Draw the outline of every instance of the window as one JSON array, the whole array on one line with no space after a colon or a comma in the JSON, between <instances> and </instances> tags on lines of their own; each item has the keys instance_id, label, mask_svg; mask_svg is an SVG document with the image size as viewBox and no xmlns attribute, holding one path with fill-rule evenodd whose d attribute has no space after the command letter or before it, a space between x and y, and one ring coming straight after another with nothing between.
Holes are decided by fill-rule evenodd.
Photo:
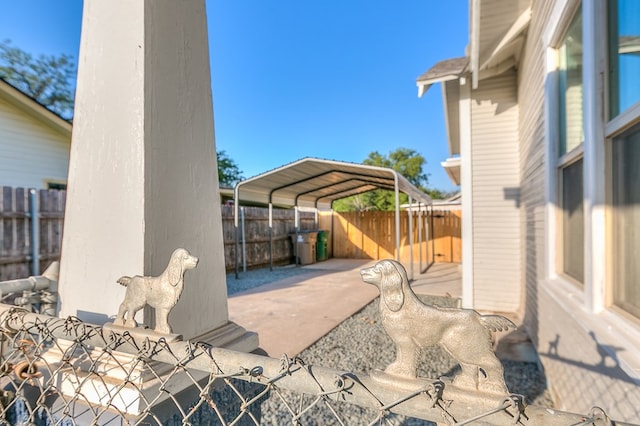
<instances>
[{"instance_id":1,"label":"window","mask_svg":"<svg viewBox=\"0 0 640 426\"><path fill-rule=\"evenodd\" d=\"M583 128L583 88L582 65L582 14L579 6L557 50L558 58L558 98L559 114L558 131L559 139L558 166L559 198L558 202L561 212L559 219L561 232L561 256L558 256L560 271L580 283L584 282L584 228L582 147L584 139Z\"/></svg>"},{"instance_id":2,"label":"window","mask_svg":"<svg viewBox=\"0 0 640 426\"><path fill-rule=\"evenodd\" d=\"M640 124L636 124L633 128L614 138L611 145L611 179L612 229L612 270L613 286L612 303L637 317L640 317L640 251L640 166Z\"/></svg>"},{"instance_id":3,"label":"window","mask_svg":"<svg viewBox=\"0 0 640 426\"><path fill-rule=\"evenodd\" d=\"M47 182L47 187L48 189L61 190L65 190L67 189L67 185L66 183L54 182Z\"/></svg>"},{"instance_id":4,"label":"window","mask_svg":"<svg viewBox=\"0 0 640 426\"><path fill-rule=\"evenodd\" d=\"M619 0L608 2L608 25L609 33L608 37L609 49L609 110L610 118L614 118L640 100L640 51L640 2L636 0Z\"/></svg>"},{"instance_id":5,"label":"window","mask_svg":"<svg viewBox=\"0 0 640 426\"><path fill-rule=\"evenodd\" d=\"M583 197L583 162L580 158L579 160L561 169L561 180L562 192L561 198L562 206L562 231L563 251L562 256L563 272L581 283L584 283L584 220Z\"/></svg>"},{"instance_id":6,"label":"window","mask_svg":"<svg viewBox=\"0 0 640 426\"><path fill-rule=\"evenodd\" d=\"M583 142L583 110L582 57L582 20L581 7L576 13L558 50L559 103L560 116L559 143L559 157L575 148Z\"/></svg>"},{"instance_id":7,"label":"window","mask_svg":"<svg viewBox=\"0 0 640 426\"><path fill-rule=\"evenodd\" d=\"M608 2L607 16L608 26L608 97L609 121L607 129L609 178L607 184L610 232L608 239L611 246L609 297L609 303L640 319L640 226L640 145L640 78L640 2L636 0L613 0Z\"/></svg>"}]
</instances>

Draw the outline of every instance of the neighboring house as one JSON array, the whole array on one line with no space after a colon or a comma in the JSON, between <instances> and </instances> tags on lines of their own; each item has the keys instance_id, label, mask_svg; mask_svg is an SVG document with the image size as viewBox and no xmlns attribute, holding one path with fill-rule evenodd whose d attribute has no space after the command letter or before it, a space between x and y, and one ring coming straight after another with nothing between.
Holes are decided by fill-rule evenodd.
<instances>
[{"instance_id":1,"label":"neighboring house","mask_svg":"<svg viewBox=\"0 0 640 426\"><path fill-rule=\"evenodd\" d=\"M42 189L61 189L66 187L71 139L71 124L0 78L0 186L20 187Z\"/></svg>"},{"instance_id":2,"label":"neighboring house","mask_svg":"<svg viewBox=\"0 0 640 426\"><path fill-rule=\"evenodd\" d=\"M440 62L417 79L420 96L434 83L442 84L451 158L443 163L451 175L460 179L462 199L463 306L483 310L519 312L539 353L558 407L575 412L586 412L593 406L601 406L613 419L637 422L640 416L640 4L637 0L471 0L468 55Z\"/></svg>"}]
</instances>

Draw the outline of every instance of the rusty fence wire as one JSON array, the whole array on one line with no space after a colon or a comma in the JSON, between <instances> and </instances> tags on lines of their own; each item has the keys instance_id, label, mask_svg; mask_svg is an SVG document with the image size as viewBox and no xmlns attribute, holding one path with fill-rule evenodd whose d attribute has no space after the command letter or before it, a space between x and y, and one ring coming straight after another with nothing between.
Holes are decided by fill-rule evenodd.
<instances>
[{"instance_id":1,"label":"rusty fence wire","mask_svg":"<svg viewBox=\"0 0 640 426\"><path fill-rule=\"evenodd\" d=\"M586 415L564 413L537 406L526 406L520 395L495 396L450 390L451 386L440 380L417 380L393 386L378 382L367 375L308 365L298 357L277 359L218 348L195 342L136 339L127 332L121 334L108 329L85 323L73 317L65 319L36 314L20 308L0 304L0 336L2 347L0 362L0 424L7 425L256 425L261 424L261 405L269 399L279 400L278 424L353 424L353 416L346 420L342 415L345 405L354 409L366 408L356 424L400 424L396 413L411 418L451 425L478 424L523 424L602 425L613 424L602 410L595 408ZM427 423L402 420L405 425Z\"/></svg>"}]
</instances>

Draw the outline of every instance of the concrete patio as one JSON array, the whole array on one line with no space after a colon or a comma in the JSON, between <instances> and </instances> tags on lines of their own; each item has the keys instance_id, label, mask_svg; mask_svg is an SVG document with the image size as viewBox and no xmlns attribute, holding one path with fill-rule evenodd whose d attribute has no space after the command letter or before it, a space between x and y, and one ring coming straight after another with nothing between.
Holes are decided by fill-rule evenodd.
<instances>
[{"instance_id":1,"label":"concrete patio","mask_svg":"<svg viewBox=\"0 0 640 426\"><path fill-rule=\"evenodd\" d=\"M364 284L360 278L360 269L376 263L372 260L352 259L330 259L330 260L300 267L310 269L309 273L293 276L228 297L229 320L259 334L260 348L273 357L278 357L285 353L289 356L295 356L318 340L347 318L360 310L378 296L378 290L373 286ZM424 274L415 274L412 287L417 294L458 297L461 295L461 277L458 264L436 263Z\"/></svg>"}]
</instances>

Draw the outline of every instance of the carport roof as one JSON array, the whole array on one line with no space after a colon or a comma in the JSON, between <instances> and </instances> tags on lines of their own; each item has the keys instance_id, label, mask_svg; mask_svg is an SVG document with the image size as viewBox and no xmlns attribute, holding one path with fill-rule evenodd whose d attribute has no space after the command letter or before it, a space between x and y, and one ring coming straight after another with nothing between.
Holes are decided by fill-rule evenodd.
<instances>
[{"instance_id":1,"label":"carport roof","mask_svg":"<svg viewBox=\"0 0 640 426\"><path fill-rule=\"evenodd\" d=\"M408 195L415 201L431 204L431 198L412 184L404 177L393 169L388 168L307 157L242 181L235 186L235 205L244 202L264 203L282 207L313 207L330 210L332 201L377 189L395 190L397 180L397 190Z\"/></svg>"}]
</instances>

